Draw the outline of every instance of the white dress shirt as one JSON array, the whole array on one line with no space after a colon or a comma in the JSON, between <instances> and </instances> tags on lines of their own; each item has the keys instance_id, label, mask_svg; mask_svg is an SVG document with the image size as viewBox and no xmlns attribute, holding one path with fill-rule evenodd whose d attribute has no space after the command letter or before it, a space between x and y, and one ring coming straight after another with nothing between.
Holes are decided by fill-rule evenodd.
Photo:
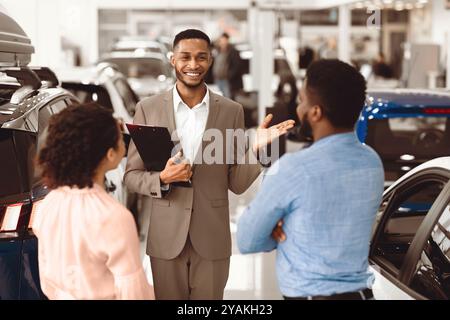
<instances>
[{"instance_id":1,"label":"white dress shirt","mask_svg":"<svg viewBox=\"0 0 450 320\"><path fill-rule=\"evenodd\" d=\"M210 101L209 96L209 90L207 86L206 93L201 102L195 106L191 108L186 105L180 96L175 85L173 89L174 116L176 125L176 131L182 147L184 156L192 165L196 155L201 145L203 135L206 126L209 110L209 105Z\"/></svg>"}]
</instances>

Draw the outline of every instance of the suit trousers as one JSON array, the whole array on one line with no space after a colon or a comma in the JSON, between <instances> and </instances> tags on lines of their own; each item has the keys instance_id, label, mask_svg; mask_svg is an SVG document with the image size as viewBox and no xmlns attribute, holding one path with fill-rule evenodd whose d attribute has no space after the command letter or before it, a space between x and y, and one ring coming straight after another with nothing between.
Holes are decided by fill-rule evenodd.
<instances>
[{"instance_id":1,"label":"suit trousers","mask_svg":"<svg viewBox=\"0 0 450 320\"><path fill-rule=\"evenodd\" d=\"M223 299L224 289L228 278L230 258L218 260L207 260L201 257L194 249L188 235L185 246L179 255L175 259L168 260L152 257L150 257L154 286L155 298L161 300L219 300Z\"/></svg>"}]
</instances>

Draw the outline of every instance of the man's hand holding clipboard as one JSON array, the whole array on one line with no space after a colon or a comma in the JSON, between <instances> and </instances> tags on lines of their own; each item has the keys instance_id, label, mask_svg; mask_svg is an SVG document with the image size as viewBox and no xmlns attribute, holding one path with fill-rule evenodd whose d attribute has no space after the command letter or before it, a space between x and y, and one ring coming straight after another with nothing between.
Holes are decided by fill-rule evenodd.
<instances>
[{"instance_id":1,"label":"man's hand holding clipboard","mask_svg":"<svg viewBox=\"0 0 450 320\"><path fill-rule=\"evenodd\" d=\"M183 157L182 150L173 156L172 155L173 150L175 150L175 146L172 140L168 129L165 127L131 124L126 124L132 139L136 146L138 152L145 165L147 171L160 172L160 177L161 183L165 185L172 184L176 186L191 187L190 179L192 176L192 168L188 160Z\"/></svg>"},{"instance_id":2,"label":"man's hand holding clipboard","mask_svg":"<svg viewBox=\"0 0 450 320\"><path fill-rule=\"evenodd\" d=\"M163 184L168 184L176 182L190 182L192 175L192 168L188 160L183 158L181 150L173 157L169 158L164 169L160 174L160 179Z\"/></svg>"}]
</instances>

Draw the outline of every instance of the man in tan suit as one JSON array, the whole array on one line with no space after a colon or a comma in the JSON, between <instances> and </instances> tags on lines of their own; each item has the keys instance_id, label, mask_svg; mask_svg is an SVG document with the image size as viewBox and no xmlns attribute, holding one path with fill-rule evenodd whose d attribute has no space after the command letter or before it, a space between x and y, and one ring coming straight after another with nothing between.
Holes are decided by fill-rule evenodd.
<instances>
[{"instance_id":1,"label":"man in tan suit","mask_svg":"<svg viewBox=\"0 0 450 320\"><path fill-rule=\"evenodd\" d=\"M147 172L133 142L130 146L124 182L131 191L144 195L142 210L150 210L150 220L148 232L147 252L151 261L156 299L222 299L228 276L231 251L231 238L229 224L228 190L240 195L248 188L263 169L254 156L257 151L275 138L287 132L294 125L291 120L266 129L272 117L266 118L259 131L260 136L252 151L244 152L245 163L239 163L236 144L230 149L224 142L217 152L219 161L205 163L202 151L208 149L207 132L219 133L225 138L227 130L244 129L244 115L242 106L210 91L203 80L212 62L210 41L207 35L198 30L190 29L177 34L174 41L174 52L171 62L176 71L177 81L173 89L167 92L144 99L137 104L134 123L167 127L175 141L180 143L184 160L179 164L180 153L169 160L162 172ZM191 181L191 187L173 186L175 182ZM226 161L231 151L235 156L232 162Z\"/></svg>"}]
</instances>

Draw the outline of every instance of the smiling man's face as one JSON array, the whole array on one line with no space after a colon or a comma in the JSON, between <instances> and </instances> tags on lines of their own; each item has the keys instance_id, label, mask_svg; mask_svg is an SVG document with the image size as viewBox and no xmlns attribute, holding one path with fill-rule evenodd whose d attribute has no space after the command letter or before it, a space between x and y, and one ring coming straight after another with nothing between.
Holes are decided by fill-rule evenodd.
<instances>
[{"instance_id":1,"label":"smiling man's face","mask_svg":"<svg viewBox=\"0 0 450 320\"><path fill-rule=\"evenodd\" d=\"M177 79L187 87L194 88L203 84L203 80L212 62L211 52L207 42L201 39L182 39L174 49L174 53L171 59L171 63L175 70Z\"/></svg>"}]
</instances>

